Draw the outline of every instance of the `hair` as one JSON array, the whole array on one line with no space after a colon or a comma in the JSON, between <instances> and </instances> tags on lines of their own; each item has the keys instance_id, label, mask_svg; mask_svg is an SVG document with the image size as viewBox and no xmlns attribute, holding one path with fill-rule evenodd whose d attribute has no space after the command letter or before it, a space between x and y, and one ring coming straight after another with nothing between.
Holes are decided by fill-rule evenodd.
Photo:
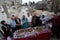
<instances>
[{"instance_id":1,"label":"hair","mask_svg":"<svg viewBox=\"0 0 60 40\"><path fill-rule=\"evenodd\" d=\"M5 23L4 19L2 22L1 20L1 24L4 24Z\"/></svg>"}]
</instances>

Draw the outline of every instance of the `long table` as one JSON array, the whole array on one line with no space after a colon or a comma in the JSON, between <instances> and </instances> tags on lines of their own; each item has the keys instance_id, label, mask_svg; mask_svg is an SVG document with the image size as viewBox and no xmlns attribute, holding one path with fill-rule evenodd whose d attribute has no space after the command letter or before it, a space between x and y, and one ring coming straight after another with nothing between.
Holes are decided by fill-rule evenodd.
<instances>
[{"instance_id":1,"label":"long table","mask_svg":"<svg viewBox=\"0 0 60 40\"><path fill-rule=\"evenodd\" d=\"M49 30L45 32L41 32L35 36L31 36L24 38L17 38L14 40L50 40L51 35L51 31Z\"/></svg>"}]
</instances>

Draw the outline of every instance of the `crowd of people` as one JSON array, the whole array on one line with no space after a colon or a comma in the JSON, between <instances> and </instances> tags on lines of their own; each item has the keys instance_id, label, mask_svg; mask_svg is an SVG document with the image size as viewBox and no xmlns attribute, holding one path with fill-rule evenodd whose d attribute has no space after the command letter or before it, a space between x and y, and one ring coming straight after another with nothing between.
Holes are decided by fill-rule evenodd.
<instances>
[{"instance_id":1,"label":"crowd of people","mask_svg":"<svg viewBox=\"0 0 60 40\"><path fill-rule=\"evenodd\" d=\"M13 37L13 33L17 30L21 29L25 29L31 27L41 26L47 24L48 23L52 23L52 28L51 28L53 35L52 36L56 35L57 39L58 38L60 37L60 31L59 33L60 29L60 16L54 15L53 16L53 17L49 19L50 18L43 16L45 15L37 16L36 17L36 13L32 16L31 14L27 13L27 17L24 15L23 14L22 19L18 18L18 16L12 15L9 25L8 23L5 23L7 22L3 20L2 22L1 20L1 23L2 27L1 27L4 32L3 36L8 37L8 36Z\"/></svg>"}]
</instances>

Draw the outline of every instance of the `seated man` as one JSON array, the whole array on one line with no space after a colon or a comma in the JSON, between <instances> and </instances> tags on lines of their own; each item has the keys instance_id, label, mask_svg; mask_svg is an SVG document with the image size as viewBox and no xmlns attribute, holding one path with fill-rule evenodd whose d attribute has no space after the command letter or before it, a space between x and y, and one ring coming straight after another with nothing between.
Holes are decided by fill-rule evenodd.
<instances>
[{"instance_id":1,"label":"seated man","mask_svg":"<svg viewBox=\"0 0 60 40\"><path fill-rule=\"evenodd\" d=\"M31 27L35 27L39 25L39 17L36 16L36 12L33 17L32 15L32 24L33 26Z\"/></svg>"},{"instance_id":2,"label":"seated man","mask_svg":"<svg viewBox=\"0 0 60 40\"><path fill-rule=\"evenodd\" d=\"M32 16L28 13L27 13L28 25L28 27L31 27L32 25Z\"/></svg>"},{"instance_id":3,"label":"seated man","mask_svg":"<svg viewBox=\"0 0 60 40\"><path fill-rule=\"evenodd\" d=\"M13 34L16 30L16 27L15 16L12 15L10 22L10 24Z\"/></svg>"},{"instance_id":4,"label":"seated man","mask_svg":"<svg viewBox=\"0 0 60 40\"><path fill-rule=\"evenodd\" d=\"M3 20L2 22L1 20L2 27L1 27L4 33L3 36L8 37L6 36L12 35L12 32L10 30L10 25L8 24Z\"/></svg>"},{"instance_id":5,"label":"seated man","mask_svg":"<svg viewBox=\"0 0 60 40\"><path fill-rule=\"evenodd\" d=\"M21 26L21 22L20 17L19 19L17 15L15 18L15 21L17 30L18 30L22 28Z\"/></svg>"},{"instance_id":6,"label":"seated man","mask_svg":"<svg viewBox=\"0 0 60 40\"><path fill-rule=\"evenodd\" d=\"M28 20L25 15L23 15L22 20L23 25L21 26L24 28L28 28Z\"/></svg>"}]
</instances>

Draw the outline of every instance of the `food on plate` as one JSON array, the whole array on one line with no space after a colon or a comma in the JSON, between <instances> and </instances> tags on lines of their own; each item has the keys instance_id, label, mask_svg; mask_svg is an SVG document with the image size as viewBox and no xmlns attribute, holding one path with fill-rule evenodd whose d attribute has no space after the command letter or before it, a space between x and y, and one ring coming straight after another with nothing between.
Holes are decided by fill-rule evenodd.
<instances>
[{"instance_id":1,"label":"food on plate","mask_svg":"<svg viewBox=\"0 0 60 40\"><path fill-rule=\"evenodd\" d=\"M32 32L34 30L32 28L28 28L28 32Z\"/></svg>"},{"instance_id":2,"label":"food on plate","mask_svg":"<svg viewBox=\"0 0 60 40\"><path fill-rule=\"evenodd\" d=\"M24 33L26 31L24 29L20 29L19 31L18 29L18 33Z\"/></svg>"}]
</instances>

